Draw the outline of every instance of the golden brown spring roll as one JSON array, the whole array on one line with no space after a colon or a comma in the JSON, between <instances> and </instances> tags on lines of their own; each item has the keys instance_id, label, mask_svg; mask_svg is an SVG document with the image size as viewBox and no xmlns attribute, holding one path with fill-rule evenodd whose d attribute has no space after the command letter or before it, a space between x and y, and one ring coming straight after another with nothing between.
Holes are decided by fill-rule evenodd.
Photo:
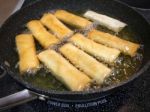
<instances>
[{"instance_id":1,"label":"golden brown spring roll","mask_svg":"<svg viewBox=\"0 0 150 112\"><path fill-rule=\"evenodd\" d=\"M135 56L136 53L140 46L139 44L133 43L126 40L124 40L116 36L106 33L96 30L91 30L93 31L89 32L88 37L93 40L99 43L112 47L118 49L124 53L131 56L131 57Z\"/></svg>"},{"instance_id":2,"label":"golden brown spring roll","mask_svg":"<svg viewBox=\"0 0 150 112\"><path fill-rule=\"evenodd\" d=\"M65 23L69 24L70 25L74 26L78 28L84 28L89 26L93 23L88 20L84 18L73 14L64 10L57 10L55 14L54 15L59 19Z\"/></svg>"},{"instance_id":3,"label":"golden brown spring roll","mask_svg":"<svg viewBox=\"0 0 150 112\"><path fill-rule=\"evenodd\" d=\"M41 19L41 22L49 29L58 37L61 39L72 34L74 32L71 30L57 19L53 14L47 13L46 15L45 13Z\"/></svg>"},{"instance_id":4,"label":"golden brown spring roll","mask_svg":"<svg viewBox=\"0 0 150 112\"><path fill-rule=\"evenodd\" d=\"M103 45L96 43L93 41L89 39L88 39L81 34L78 33L76 34L70 38L70 40L73 44L77 46L88 53L101 60L107 63L111 63L110 64L114 62L119 55L120 53L120 51L116 49L107 47Z\"/></svg>"},{"instance_id":5,"label":"golden brown spring roll","mask_svg":"<svg viewBox=\"0 0 150 112\"><path fill-rule=\"evenodd\" d=\"M32 33L37 40L41 45L42 46L45 48L47 48L52 45L57 43L59 40L53 35L46 30L46 28L44 28L44 27L39 20L33 20L27 23L28 30L29 29Z\"/></svg>"},{"instance_id":6,"label":"golden brown spring roll","mask_svg":"<svg viewBox=\"0 0 150 112\"><path fill-rule=\"evenodd\" d=\"M56 78L67 86L70 90L75 91L80 91L87 87L90 83L91 79L83 73L81 72L68 62L68 61L55 51L53 50L48 50L41 52L38 56L39 60L49 69Z\"/></svg>"},{"instance_id":7,"label":"golden brown spring roll","mask_svg":"<svg viewBox=\"0 0 150 112\"><path fill-rule=\"evenodd\" d=\"M59 49L59 51L77 67L80 69L90 77L95 80L98 84L102 84L105 78L108 77L111 71L111 69L110 69L103 64L99 62L95 59L83 51L72 45L73 44L67 43L69 44L66 44Z\"/></svg>"},{"instance_id":8,"label":"golden brown spring roll","mask_svg":"<svg viewBox=\"0 0 150 112\"><path fill-rule=\"evenodd\" d=\"M20 73L23 74L23 73L33 71L33 72L37 70L39 67L39 61L37 57L36 52L34 40L35 39L31 36L33 35L27 34L19 34L21 35L17 35L16 38L16 44L19 56L19 65Z\"/></svg>"}]
</instances>

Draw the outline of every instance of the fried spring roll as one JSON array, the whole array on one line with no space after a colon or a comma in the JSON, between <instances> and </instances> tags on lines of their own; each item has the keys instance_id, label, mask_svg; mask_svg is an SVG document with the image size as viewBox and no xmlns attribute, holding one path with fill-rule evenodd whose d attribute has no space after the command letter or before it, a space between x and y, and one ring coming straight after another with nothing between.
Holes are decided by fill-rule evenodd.
<instances>
[{"instance_id":1,"label":"fried spring roll","mask_svg":"<svg viewBox=\"0 0 150 112\"><path fill-rule=\"evenodd\" d=\"M74 26L78 28L84 28L89 26L93 23L88 20L84 18L73 14L64 10L57 10L55 14L54 15L59 19L65 23L69 24L70 25Z\"/></svg>"},{"instance_id":2,"label":"fried spring roll","mask_svg":"<svg viewBox=\"0 0 150 112\"><path fill-rule=\"evenodd\" d=\"M70 38L70 40L73 44L77 46L88 53L101 60L107 63L111 63L110 64L114 62L119 55L120 53L120 51L116 49L107 47L103 45L96 43L93 41L89 39L88 39L81 34L77 33L79 34L76 34Z\"/></svg>"},{"instance_id":3,"label":"fried spring roll","mask_svg":"<svg viewBox=\"0 0 150 112\"><path fill-rule=\"evenodd\" d=\"M83 73L81 72L68 62L68 61L55 51L53 50L48 50L41 52L38 56L39 60L49 69L56 78L67 86L70 90L75 91L80 91L87 87L90 83L91 79Z\"/></svg>"},{"instance_id":4,"label":"fried spring roll","mask_svg":"<svg viewBox=\"0 0 150 112\"><path fill-rule=\"evenodd\" d=\"M72 34L74 32L71 30L57 19L53 14L47 13L46 15L45 13L41 19L42 24L43 24L49 29L58 37L61 39Z\"/></svg>"},{"instance_id":5,"label":"fried spring roll","mask_svg":"<svg viewBox=\"0 0 150 112\"><path fill-rule=\"evenodd\" d=\"M90 77L95 80L98 84L102 84L105 78L108 77L111 71L111 69L110 69L103 64L99 62L95 59L86 53L69 43L70 44L66 44L59 49L59 51L77 67L80 69Z\"/></svg>"},{"instance_id":6,"label":"fried spring roll","mask_svg":"<svg viewBox=\"0 0 150 112\"><path fill-rule=\"evenodd\" d=\"M46 28L44 28L44 27L39 20L33 20L27 23L27 25L28 29L32 32L34 36L41 45L42 46L45 48L47 48L52 45L58 42L58 39L53 35L46 30Z\"/></svg>"},{"instance_id":7,"label":"fried spring roll","mask_svg":"<svg viewBox=\"0 0 150 112\"><path fill-rule=\"evenodd\" d=\"M19 56L19 65L20 73L22 74L26 72L31 72L29 71L33 72L36 71L39 67L39 61L37 57L36 52L34 40L35 39L31 36L33 35L27 34L19 34L21 35L17 35L16 38L16 44Z\"/></svg>"},{"instance_id":8,"label":"fried spring roll","mask_svg":"<svg viewBox=\"0 0 150 112\"><path fill-rule=\"evenodd\" d=\"M106 33L96 30L91 30L93 31L89 32L88 37L93 40L99 43L112 47L118 49L124 53L131 56L131 57L135 56L136 53L140 46L139 44L133 43L126 40L124 40L116 36Z\"/></svg>"},{"instance_id":9,"label":"fried spring roll","mask_svg":"<svg viewBox=\"0 0 150 112\"><path fill-rule=\"evenodd\" d=\"M84 17L88 18L92 20L105 27L117 33L122 30L126 25L127 27L127 24L118 20L105 15L100 14L93 11L87 11L84 15Z\"/></svg>"}]
</instances>

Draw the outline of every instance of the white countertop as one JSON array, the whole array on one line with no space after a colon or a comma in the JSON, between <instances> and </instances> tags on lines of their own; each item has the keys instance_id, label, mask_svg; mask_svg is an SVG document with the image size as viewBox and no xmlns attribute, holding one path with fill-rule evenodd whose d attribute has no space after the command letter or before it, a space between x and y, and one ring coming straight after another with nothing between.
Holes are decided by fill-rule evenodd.
<instances>
[{"instance_id":1,"label":"white countertop","mask_svg":"<svg viewBox=\"0 0 150 112\"><path fill-rule=\"evenodd\" d=\"M0 0L0 27L4 21L12 14L16 11L21 8L22 5L25 0Z\"/></svg>"}]
</instances>

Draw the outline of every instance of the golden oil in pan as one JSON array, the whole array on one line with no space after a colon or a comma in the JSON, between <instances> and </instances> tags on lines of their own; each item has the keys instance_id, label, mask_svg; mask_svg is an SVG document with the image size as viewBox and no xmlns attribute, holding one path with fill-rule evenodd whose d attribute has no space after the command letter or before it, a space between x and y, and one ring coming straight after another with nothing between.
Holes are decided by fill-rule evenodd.
<instances>
[{"instance_id":1,"label":"golden oil in pan","mask_svg":"<svg viewBox=\"0 0 150 112\"><path fill-rule=\"evenodd\" d=\"M102 87L110 86L110 85L114 84L119 83L122 81L126 80L132 76L138 69L140 66L142 62L142 57L143 57L142 53L142 49L140 49L135 57L131 58L132 57L122 54L120 55L113 66L108 65L109 67L113 69L113 71L111 75L107 78L105 79L103 84ZM26 81L30 84L31 84L36 87L46 90L51 90L49 89L56 90L64 91L68 90L61 82L55 79L55 77L53 77L51 73L47 72L48 71L44 69L46 68L42 68L41 70L37 72L34 76L32 76L26 75L22 78ZM138 36L128 27L127 27L120 32L119 34L115 34L115 33L107 29L100 26L97 26L96 29L113 34L113 35L117 35L122 38L130 41L133 42L139 43L137 39L135 38L134 37ZM66 24L67 26L76 32L81 32L84 34L86 34L86 32L82 32L85 30L77 30L73 27L69 25ZM37 43L39 42L36 42L37 46L37 49L40 50L43 48ZM73 14L79 14L77 15L81 16L83 11L76 13ZM92 89L98 88L100 87L95 87ZM87 31L86 29L85 31Z\"/></svg>"},{"instance_id":2,"label":"golden oil in pan","mask_svg":"<svg viewBox=\"0 0 150 112\"><path fill-rule=\"evenodd\" d=\"M142 65L143 54L143 50L142 45L141 47L138 51L135 57L131 57L127 55L121 53L121 54L116 61L114 65L114 66L111 67L113 70L112 74L107 78L104 80L103 87L110 86L114 84L116 84L126 80L130 78L133 74L137 72L140 67L141 63ZM140 43L139 42L140 39L137 39L137 35L131 30L129 26L125 27L121 32L118 33L120 34L115 34L115 33L107 29L100 26L98 26L97 29L102 31L107 32L111 34L116 35L122 38L123 39L136 43Z\"/></svg>"},{"instance_id":3,"label":"golden oil in pan","mask_svg":"<svg viewBox=\"0 0 150 112\"><path fill-rule=\"evenodd\" d=\"M48 72L45 68L42 68L34 75L25 74L23 78L24 78L25 81L29 82L29 84L33 85L35 87L42 88L40 89L46 90L50 90L50 89L54 90L58 90L62 91L67 90L63 84L53 77L53 75Z\"/></svg>"}]
</instances>

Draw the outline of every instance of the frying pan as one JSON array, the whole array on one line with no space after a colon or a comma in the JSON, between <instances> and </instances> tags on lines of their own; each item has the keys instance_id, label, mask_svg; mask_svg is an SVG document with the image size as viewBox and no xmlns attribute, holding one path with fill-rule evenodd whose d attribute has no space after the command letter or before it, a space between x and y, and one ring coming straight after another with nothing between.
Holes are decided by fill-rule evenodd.
<instances>
[{"instance_id":1,"label":"frying pan","mask_svg":"<svg viewBox=\"0 0 150 112\"><path fill-rule=\"evenodd\" d=\"M126 3L130 5L131 6L137 7L138 8L142 8L147 9L145 8L149 9L150 7L150 1L148 0L119 0Z\"/></svg>"},{"instance_id":2,"label":"frying pan","mask_svg":"<svg viewBox=\"0 0 150 112\"><path fill-rule=\"evenodd\" d=\"M81 101L88 100L104 96L109 94L125 85L126 85L131 82L142 74L146 71L150 64L150 54L149 50L150 46L150 27L147 21L133 9L123 3L111 0L63 0L59 1L55 0L41 0L20 10L10 17L3 25L0 30L0 60L1 66L0 68L4 70L6 72L17 82L25 88L25 90L19 92L9 96L4 97L0 99L0 108L3 109L23 103L29 101L39 98L45 100L51 98L53 98L57 100L67 100L72 101L79 100L80 98ZM25 30L25 24L29 21L33 19L38 19L44 14L42 13L48 12L57 9L66 9L66 10L74 12L85 11L89 9L99 12L123 21L128 24L128 28L129 26L137 36L133 38L137 38L140 42L140 44L144 45L144 56L143 61L140 68L139 69L136 73L132 75L132 77L127 80L122 81L121 83L97 90L89 91L76 92L66 91L46 90L36 87L29 83L23 80L20 76L21 75L16 72L15 66L18 60L17 58L17 54L15 50L15 36ZM6 63L6 60L9 64L9 67Z\"/></svg>"}]
</instances>

